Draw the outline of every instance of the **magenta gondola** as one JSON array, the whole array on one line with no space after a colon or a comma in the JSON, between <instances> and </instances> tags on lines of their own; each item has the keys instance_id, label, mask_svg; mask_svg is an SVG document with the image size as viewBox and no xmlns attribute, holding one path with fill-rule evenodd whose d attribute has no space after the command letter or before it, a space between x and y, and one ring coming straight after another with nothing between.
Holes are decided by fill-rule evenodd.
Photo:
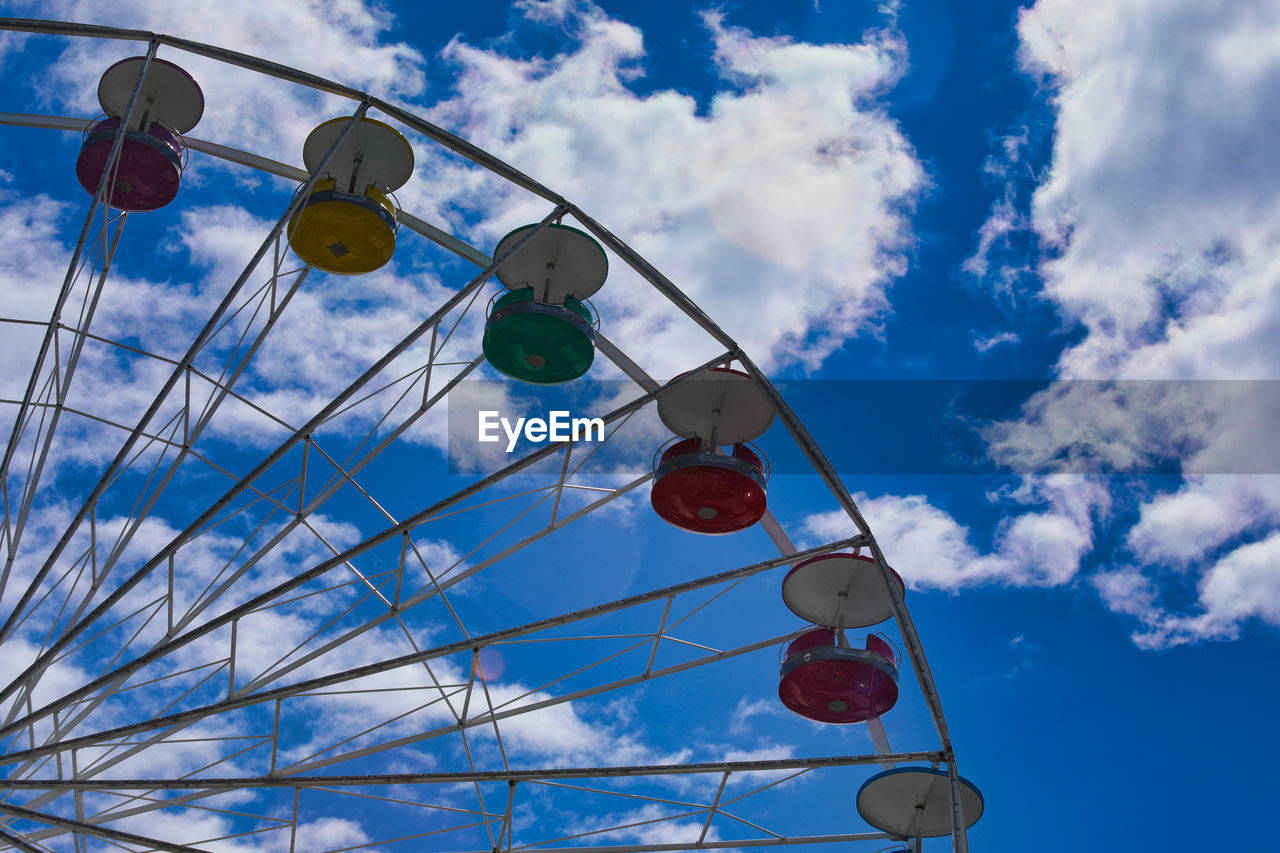
<instances>
[{"instance_id":1,"label":"magenta gondola","mask_svg":"<svg viewBox=\"0 0 1280 853\"><path fill-rule=\"evenodd\" d=\"M880 634L867 636L865 648L853 648L841 643L835 632L828 628L818 627L803 633L787 646L780 673L779 696L784 705L799 715L819 722L844 724L862 722L882 715L893 707L899 697L897 655L891 643Z\"/></svg>"},{"instance_id":2,"label":"magenta gondola","mask_svg":"<svg viewBox=\"0 0 1280 853\"><path fill-rule=\"evenodd\" d=\"M195 126L203 112L204 102L200 88L187 73L174 64L153 58L139 87L138 77L146 62L144 57L132 57L112 65L102 76L97 95L106 116L88 125L76 166L77 179L90 195L97 193L105 171L110 170L104 201L116 209L133 212L156 210L176 198L186 161L186 150L181 135ZM114 165L110 156L135 87L139 92Z\"/></svg>"}]
</instances>

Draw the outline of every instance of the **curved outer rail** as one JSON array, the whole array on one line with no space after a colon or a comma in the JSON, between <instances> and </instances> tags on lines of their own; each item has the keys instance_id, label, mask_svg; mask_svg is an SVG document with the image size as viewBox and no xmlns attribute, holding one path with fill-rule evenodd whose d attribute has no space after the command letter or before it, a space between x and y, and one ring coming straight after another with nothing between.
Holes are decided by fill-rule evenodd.
<instances>
[{"instance_id":1,"label":"curved outer rail","mask_svg":"<svg viewBox=\"0 0 1280 853\"><path fill-rule=\"evenodd\" d=\"M909 612L891 579L885 556L840 477L797 416L770 381L749 358L739 345L681 290L632 248L566 199L510 165L460 137L397 106L335 81L242 53L186 39L142 30L32 19L0 18L0 30L78 37L127 40L164 45L362 103L385 114L492 173L552 203L575 219L739 360L769 396L789 432L865 540L890 589L895 617L943 748L937 758L946 764L951 785L952 833L955 852L968 852L967 834L960 804L959 778L952 743L935 681ZM295 180L306 179L301 170L214 143L190 140L191 148ZM415 231L485 268L492 260L464 242L412 216L406 214L401 218ZM73 130L83 126L82 120L0 114L0 122ZM605 339L600 349L643 387L654 381ZM770 514L763 526L781 550L795 552L785 533Z\"/></svg>"}]
</instances>

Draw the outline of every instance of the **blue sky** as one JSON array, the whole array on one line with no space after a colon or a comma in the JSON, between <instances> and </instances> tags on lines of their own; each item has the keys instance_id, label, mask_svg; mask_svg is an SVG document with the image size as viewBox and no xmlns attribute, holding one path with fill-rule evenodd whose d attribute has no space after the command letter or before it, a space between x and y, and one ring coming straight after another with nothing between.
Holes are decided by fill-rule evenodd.
<instances>
[{"instance_id":1,"label":"blue sky","mask_svg":"<svg viewBox=\"0 0 1280 853\"><path fill-rule=\"evenodd\" d=\"M1222 838L1205 814L1258 814L1280 791L1262 760L1276 750L1274 671L1280 615L1280 494L1274 434L1280 231L1272 101L1280 62L1280 13L1266 1L780 2L703 5L530 0L452 5L225 1L218 11L131 0L114 4L0 2L2 14L143 28L249 53L365 90L466 138L568 198L645 256L731 334L779 385L830 457L900 575L941 695L961 772L984 791L987 813L970 833L973 850L1199 849ZM762 529L702 539L659 522L642 485L512 558L485 561L547 523L540 497L559 460L508 481L412 532L424 564L458 584L330 650L329 639L386 615L368 586L391 597L401 540L393 537L242 620L237 680L288 683L635 595L777 556ZM586 639L494 646L483 659L493 702L551 703L490 728L377 748L322 771L359 773L634 764L858 754L872 750L864 727L814 726L777 702L775 648L569 702L550 701L628 673L634 652L578 673L658 623L662 607L649 604L555 631ZM365 277L306 276L237 384L124 548L105 588L87 593L85 528L60 560L1 666L7 685L68 616L59 599L99 601L334 396L478 271L404 229L392 264ZM178 359L288 204L296 184L196 153L169 208L129 217L91 330L105 339ZM510 460L468 442L438 407L414 422L299 528L245 562L288 518L248 498L182 551L177 610L198 603L207 583L243 566L239 580L192 617L196 626L408 518ZM6 126L0 208L12 255L0 271L0 394L7 436L35 359L41 329L11 321L47 320L89 202L75 180L76 133ZM15 563L16 580L33 576L124 439L150 404L171 368L159 360L99 342L87 345ZM355 103L165 48L201 84L209 106L191 136L298 166L307 132ZM674 817L670 801L708 801L718 779L597 782L646 801L542 787L518 798L517 843L649 820L598 841L621 845L696 840L703 818ZM398 197L403 209L489 253L504 233L548 215L550 205L410 132L417 169ZM298 762L346 736L362 747L447 725L444 703L414 710L436 687L416 669L359 683L404 690L286 702L280 760ZM5 35L0 64L10 84L0 112L92 118L102 69L144 48L127 42ZM452 786L437 798L451 813L311 792L298 829L306 849L469 850L493 846L479 827L414 841L387 841L477 809L476 789ZM612 255L610 279L595 301L606 337L662 381L723 351ZM780 601L781 569L759 574L699 610L709 592L678 600L690 619L655 659L658 666L687 662L700 646L730 649L803 627ZM162 679L97 705L76 735L218 701L218 690L187 672L227 675L227 627L148 663L128 684ZM228 759L234 734L272 728L269 705L204 718L196 739L147 749L103 776L263 774L265 746ZM121 642L129 659L165 639L162 622L130 621L164 592L164 568L148 575L34 691L38 708L110 669ZM788 835L866 831L849 804L867 768L799 778L744 801L742 816ZM799 548L852 535L849 521L778 423L758 442L775 462L769 508ZM310 477L406 418L389 398L422 379L424 339L369 386L401 381L317 429ZM194 842L288 818L287 792L223 794L207 802L264 819L174 807L112 822L126 831ZM667 435L649 408L618 432L624 451L579 478L595 490L624 487ZM151 445L98 505L99 539L125 529L160 450ZM903 670L903 699L883 720L895 750L938 746L913 674ZM641 392L600 356L590 376L563 390L572 406L603 413ZM462 383L450 406L537 411L550 397L507 381ZM476 356L490 284L455 326L434 382ZM262 330L245 310L196 359L196 368L217 376L242 330ZM293 506L303 450L296 448L254 485ZM215 850L288 850L278 830L204 845ZM442 657L430 677L468 680L465 654ZM276 661L295 645L317 654L286 674ZM741 840L744 824L717 819L708 839ZM404 578L405 597L430 588L425 571ZM565 498L565 513L604 493L580 489ZM17 581L2 593L6 617L21 594ZM487 808L505 803L505 785L486 789ZM375 734L361 724L404 713ZM881 849L885 840L818 849ZM47 808L72 815L69 796Z\"/></svg>"}]
</instances>

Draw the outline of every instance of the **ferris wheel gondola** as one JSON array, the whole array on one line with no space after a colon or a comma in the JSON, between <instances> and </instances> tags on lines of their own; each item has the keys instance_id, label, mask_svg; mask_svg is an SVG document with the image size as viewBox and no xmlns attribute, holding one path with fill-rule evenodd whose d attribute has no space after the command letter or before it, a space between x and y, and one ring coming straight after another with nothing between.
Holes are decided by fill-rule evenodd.
<instances>
[{"instance_id":1,"label":"ferris wheel gondola","mask_svg":"<svg viewBox=\"0 0 1280 853\"><path fill-rule=\"evenodd\" d=\"M552 223L539 230L536 225L523 226L507 234L496 246L495 257L502 259L495 276L508 289L493 300L487 317L482 346L487 360L498 372L526 383L549 385L568 381L584 375L594 361L596 331L600 323L588 299L602 288L608 273L608 258L598 243L582 231L560 223Z\"/></svg>"},{"instance_id":2,"label":"ferris wheel gondola","mask_svg":"<svg viewBox=\"0 0 1280 853\"><path fill-rule=\"evenodd\" d=\"M113 64L101 77L98 89L99 102L106 116L88 125L76 164L77 179L91 196L96 193L106 170L111 167L105 202L116 209L132 212L155 210L171 202L177 194L188 155L181 136L196 126L204 110L204 99L199 86L189 74L175 64L156 58L132 57ZM134 103L116 161L108 162L132 98Z\"/></svg>"},{"instance_id":3,"label":"ferris wheel gondola","mask_svg":"<svg viewBox=\"0 0 1280 853\"><path fill-rule=\"evenodd\" d=\"M932 767L899 767L879 773L862 784L856 795L856 806L863 819L876 828L900 838L924 838L945 836L952 833L953 812L950 780L948 772ZM981 817L984 810L984 800L978 788L967 779L960 777L957 782L960 793L960 810L963 815L965 828L972 827Z\"/></svg>"},{"instance_id":4,"label":"ferris wheel gondola","mask_svg":"<svg viewBox=\"0 0 1280 853\"><path fill-rule=\"evenodd\" d=\"M867 598L870 615L824 611L848 559L820 560L831 552L875 544L866 530L798 553L766 506L769 464L754 444L780 416L794 435L799 422L735 343L664 390L618 347L601 341L588 299L603 283L612 257L659 290L672 286L584 212L477 148L394 105L267 61L215 47L136 31L74 25L72 35L146 41L359 101L356 117L328 120L307 138L304 170L226 145L181 137L199 119L204 99L185 72L153 55L133 112L126 108L144 59L113 65L107 120L127 121L121 152L140 146L160 155L169 200L177 190L182 160L189 148L306 185L197 331L181 358L127 332L117 340L54 312L48 361L42 349L17 415L4 470L6 543L14 566L1 635L16 663L0 688L0 737L10 794L0 806L0 845L89 849L96 843L142 849L197 849L222 843L308 848L307 832L341 814L368 834L342 843L397 849L471 850L553 846L571 837L582 812L554 805L544 826L530 819L529 802L557 797L636 796L646 778L686 787L692 773L726 784L781 769L854 773L897 756L877 745L877 754L703 762L678 758L668 765L580 767L534 766L520 736L544 709L579 710L632 685L669 684L740 654L751 663L762 696L774 690L767 653L787 632L740 617L732 595L772 598L785 565L795 611L820 622L788 647L785 678L810 684L811 664L869 663L877 674L863 704L878 713L897 670L921 659L914 637L901 655L882 634L851 642L842 630L885 610L858 557L847 593ZM481 350L497 370L534 385L582 376L598 350L635 382L624 416L650 405L676 437L657 455L653 507L681 529L732 533L760 522L782 555L584 609L563 609L525 624L503 625L499 611L483 608L495 631L475 631L473 607L455 608L457 587L480 571L532 570L523 558L554 533L555 560L598 560L573 533L609 514L597 511L649 484L648 470L617 489L573 483L566 447L550 522L528 530L502 515L525 494L509 480L530 457L452 492L434 481L440 500L399 512L405 482L420 481L419 452L397 456L403 434L482 363ZM427 234L390 196L413 172L411 139L433 141L554 204L536 235L528 225L500 241L491 259L454 237L436 241L482 269L343 387L326 387L311 417L279 411L276 335L306 270L292 262L286 243L313 268L350 275L377 269L393 257L399 223ZM72 256L62 302L95 306L102 288L129 285L108 271L143 271L152 247L119 240L126 217L86 217L84 263ZM791 809L791 831L763 830L742 846L829 846L884 838L839 825L837 835L803 833L813 816ZM58 470L75 435L56 431L61 416L124 438L102 472L79 456ZM147 414L122 424L95 411L120 397L121 366L171 378L141 401ZM119 157L106 200L122 210L154 209L128 176L135 162ZM795 790L771 782L734 792L733 821L760 795L766 820ZM483 343L464 320L492 275L507 289L492 303ZM531 693L521 685L517 661L541 648L552 674ZM228 440L256 416L280 440L270 448ZM110 354L81 368L74 407L63 399L85 340ZM479 544L425 539L476 516ZM67 36L65 27L9 20L0 27ZM843 682L822 704L831 715L850 712ZM702 833L719 832L718 800L707 798ZM640 668L609 644L639 637ZM851 507L839 479L815 462L815 472ZM723 723L723 708L710 704L687 711ZM714 648L697 641L703 628L722 629ZM106 124L89 132L96 153L105 142ZM70 120L50 116L44 126L70 129ZM328 347L305 334L290 345ZM622 818L598 832L627 833ZM402 383L420 394L383 393ZM344 544L325 537L340 526Z\"/></svg>"},{"instance_id":5,"label":"ferris wheel gondola","mask_svg":"<svg viewBox=\"0 0 1280 853\"><path fill-rule=\"evenodd\" d=\"M414 164L413 149L403 135L385 123L365 117L332 119L316 127L305 141L303 158L309 173L317 179L289 225L289 242L295 253L307 263L326 272L347 275L365 274L381 268L390 260L395 249L399 212L392 193L410 179Z\"/></svg>"},{"instance_id":6,"label":"ferris wheel gondola","mask_svg":"<svg viewBox=\"0 0 1280 853\"><path fill-rule=\"evenodd\" d=\"M716 367L685 378L662 393L658 399L658 417L679 438L660 450L655 459L651 504L660 517L682 529L705 534L724 534L746 529L761 519L767 508L768 464L763 452L748 443L765 433L774 420L772 403L747 373L724 367ZM731 448L726 455L719 450L725 445Z\"/></svg>"}]
</instances>

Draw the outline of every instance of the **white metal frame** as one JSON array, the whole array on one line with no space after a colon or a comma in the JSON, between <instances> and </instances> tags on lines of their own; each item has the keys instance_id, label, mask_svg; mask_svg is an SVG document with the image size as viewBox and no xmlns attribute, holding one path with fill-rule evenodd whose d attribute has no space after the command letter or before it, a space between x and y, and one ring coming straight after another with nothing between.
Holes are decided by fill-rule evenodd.
<instances>
[{"instance_id":1,"label":"white metal frame","mask_svg":"<svg viewBox=\"0 0 1280 853\"><path fill-rule=\"evenodd\" d=\"M451 588L646 483L651 473L606 490L573 481L591 454L566 443L549 444L431 505L398 519L361 483L363 470L477 368L483 356L457 358L446 346L488 279L503 264L436 226L402 212L406 226L478 266L480 272L303 425L288 424L235 390L241 376L310 270L293 261L281 237L314 177L295 167L217 143L187 138L190 149L294 180L303 186L181 358L167 358L92 333L89 328L127 217L103 204L110 166L92 201L23 399L9 402L18 412L0 468L5 562L0 589L12 581L26 526L61 417L96 418L67 402L81 352L90 343L167 364L170 376L135 426L95 420L123 436L118 451L0 625L0 641L43 630L44 642L35 661L0 691L0 744L8 769L0 810L0 847L42 851L44 840L69 835L78 851L92 838L124 849L195 850L214 839L155 839L118 830L111 822L159 808L186 808L247 816L204 802L232 790L279 789L292 793L292 814L256 813L260 826L232 837L289 831L291 850L315 792L415 806L456 821L441 832L483 828L491 850L614 851L739 848L886 840L883 832L791 837L756 824L729 807L778 786L778 779L726 796L731 775L786 770L794 775L859 765L914 761L946 765L951 782L954 851L968 851L955 757L935 682L910 614L890 577L884 555L838 475L791 408L738 344L647 260L572 203L476 146L396 106L337 83L243 54L166 35L79 24L0 18L0 30L146 42L146 68L160 47L175 48L357 101L348 129L371 108L552 204L540 228L569 215L711 336L725 350L702 367L737 361L768 395L788 432L849 517L854 536L799 552L771 513L761 523L782 555L634 597L473 637L450 602ZM774 646L782 636L711 647L680 632L749 577L807 557L851 547L868 548L891 590L895 620L939 739L939 749L895 753L877 719L869 725L876 755L632 767L516 770L508 764L501 721ZM516 794L534 785L627 797L673 809L657 820L702 820L698 842L622 846L590 842L625 825L540 839L517 838ZM605 639L622 646L592 660L563 655L568 671L517 698L497 703L475 665L460 683L440 679L452 660L513 643L573 644ZM423 703L297 758L284 757L281 721L343 691L420 692ZM124 556L145 519L160 507L167 487L193 466L226 478L230 486L167 544L126 575ZM251 408L286 435L251 471L232 473L201 449L202 432L228 399ZM304 602L329 601L329 622L260 671L238 667L237 637L265 614ZM422 538L451 517L510 504L515 518L450 566L433 566L423 555ZM468 767L452 773L316 775L334 764L383 760L419 742L455 736ZM217 744L221 757L178 778L105 779L102 774L145 752L195 741ZM568 782L687 774L719 776L712 799L683 802ZM312 520L340 490L382 520L382 530L345 549L330 544ZM255 569L297 530L308 530L330 556L266 589L245 588ZM306 668L380 628L397 631L414 651L305 678ZM193 600L182 600L174 584L192 552L214 534L243 541ZM596 347L638 386L636 397L603 417L613 429L653 402L662 386L601 333ZM37 707L33 692L53 666L92 658L109 662L81 686ZM427 602L444 607L465 639L422 648L405 616ZM377 415L353 453L340 460L325 429L356 407ZM139 688L169 697L168 705L141 722L104 726L107 712ZM95 509L107 494L134 507L122 530L103 531ZM80 131L82 119L0 113L0 123ZM626 634L592 633L590 622L625 611L646 627ZM755 838L720 842L707 837L717 815L755 829ZM491 731L503 770L478 769L472 736ZM470 785L474 809L434 800L433 789ZM404 688L362 686L361 681L389 673L412 675L420 682ZM513 474L553 469L537 487L511 494ZM414 714L444 719L407 735L396 727ZM226 720L247 727L210 733L209 724ZM575 509L561 500L570 492L592 498ZM531 534L517 528L542 513L547 517ZM645 624L644 606L662 606L656 623ZM686 657L673 663L657 660L674 648ZM210 770L261 768L206 778ZM425 837L413 835L371 843L390 844ZM581 624L582 635L555 633Z\"/></svg>"}]
</instances>

